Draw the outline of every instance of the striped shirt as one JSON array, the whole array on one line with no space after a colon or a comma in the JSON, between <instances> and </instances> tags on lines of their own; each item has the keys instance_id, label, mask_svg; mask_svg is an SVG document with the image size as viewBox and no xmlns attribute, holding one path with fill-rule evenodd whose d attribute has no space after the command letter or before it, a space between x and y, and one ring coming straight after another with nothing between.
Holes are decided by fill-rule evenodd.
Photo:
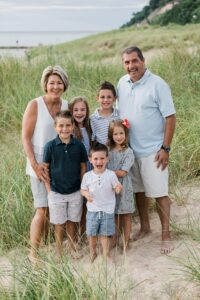
<instances>
[{"instance_id":1,"label":"striped shirt","mask_svg":"<svg viewBox=\"0 0 200 300\"><path fill-rule=\"evenodd\" d=\"M111 115L107 116L101 116L99 113L98 107L90 117L91 126L92 130L92 140L103 144L107 144L108 136L108 129L110 121L120 119L118 110L115 108L113 108L113 111Z\"/></svg>"}]
</instances>

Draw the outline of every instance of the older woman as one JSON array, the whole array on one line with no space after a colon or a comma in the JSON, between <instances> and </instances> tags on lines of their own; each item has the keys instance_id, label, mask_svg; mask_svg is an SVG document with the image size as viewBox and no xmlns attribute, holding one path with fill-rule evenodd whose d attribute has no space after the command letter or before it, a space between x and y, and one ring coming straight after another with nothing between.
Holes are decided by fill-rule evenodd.
<instances>
[{"instance_id":1,"label":"older woman","mask_svg":"<svg viewBox=\"0 0 200 300\"><path fill-rule=\"evenodd\" d=\"M22 132L22 139L24 148L27 158L26 174L30 176L31 188L34 200L35 214L31 223L30 232L30 237L31 247L29 256L29 260L34 264L37 260L37 253L42 236L45 232L45 226L48 213L48 207L47 192L44 183L44 181L49 179L48 171L46 165L42 163L44 146L46 143L56 137L56 133L54 129L54 116L60 111L68 108L68 102L61 99L62 94L68 89L68 77L64 70L59 66L49 66L44 69L41 79L41 84L45 94L35 99L31 100L28 104L23 117Z\"/></svg>"}]
</instances>

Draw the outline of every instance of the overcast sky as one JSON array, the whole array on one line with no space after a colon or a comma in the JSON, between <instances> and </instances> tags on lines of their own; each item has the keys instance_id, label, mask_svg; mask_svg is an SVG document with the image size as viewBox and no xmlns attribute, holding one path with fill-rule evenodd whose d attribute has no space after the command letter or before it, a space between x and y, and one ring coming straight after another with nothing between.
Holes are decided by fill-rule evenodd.
<instances>
[{"instance_id":1,"label":"overcast sky","mask_svg":"<svg viewBox=\"0 0 200 300\"><path fill-rule=\"evenodd\" d=\"M140 11L143 7L149 3L149 0L4 0L0 1L0 31L107 31L118 28L125 23L130 20L133 12Z\"/></svg>"}]
</instances>

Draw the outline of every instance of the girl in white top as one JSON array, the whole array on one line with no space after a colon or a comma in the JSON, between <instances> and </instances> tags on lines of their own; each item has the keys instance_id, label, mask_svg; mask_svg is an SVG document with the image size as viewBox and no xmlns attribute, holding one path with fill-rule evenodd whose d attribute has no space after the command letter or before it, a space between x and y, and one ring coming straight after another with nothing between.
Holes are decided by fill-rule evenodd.
<instances>
[{"instance_id":1,"label":"girl in white top","mask_svg":"<svg viewBox=\"0 0 200 300\"><path fill-rule=\"evenodd\" d=\"M89 116L90 114L89 106L87 100L84 98L86 97L78 96L72 99L69 104L69 109L74 119L74 135L77 139L83 143L86 149L88 156L90 151L91 141L92 131L91 129ZM84 200L83 205L83 207L82 216L80 224L80 233L81 237L83 237L85 233L86 229L86 213L87 209L86 207L86 203ZM87 171L89 171L93 168L91 164L88 160L87 165Z\"/></svg>"},{"instance_id":2,"label":"girl in white top","mask_svg":"<svg viewBox=\"0 0 200 300\"><path fill-rule=\"evenodd\" d=\"M23 117L22 132L22 140L25 152L27 156L27 161L26 174L30 176L31 184L31 188L34 200L34 205L36 209L31 225L30 232L30 238L31 248L29 256L29 259L34 265L37 261L37 252L42 236L47 230L48 203L47 194L44 183L45 180L49 180L48 170L46 166L42 161L44 146L47 142L56 137L56 133L54 127L54 118L57 112L58 112L62 109L67 109L68 105L67 101L62 100L61 97L63 93L68 87L68 77L64 70L59 66L49 66L44 69L41 80L41 84L45 94L38 98L31 100L28 104Z\"/></svg>"},{"instance_id":3,"label":"girl in white top","mask_svg":"<svg viewBox=\"0 0 200 300\"><path fill-rule=\"evenodd\" d=\"M132 214L135 209L133 195L132 167L134 163L134 155L132 149L128 145L128 132L129 124L127 119L123 120L115 120L111 121L109 126L108 135L109 157L108 168L114 171L117 176L123 187L121 194L117 195L115 212L116 218L117 237L115 236L113 240L114 247L116 243L116 239L119 235L119 232L123 234L123 248L124 252L128 247L129 239L130 239Z\"/></svg>"}]
</instances>

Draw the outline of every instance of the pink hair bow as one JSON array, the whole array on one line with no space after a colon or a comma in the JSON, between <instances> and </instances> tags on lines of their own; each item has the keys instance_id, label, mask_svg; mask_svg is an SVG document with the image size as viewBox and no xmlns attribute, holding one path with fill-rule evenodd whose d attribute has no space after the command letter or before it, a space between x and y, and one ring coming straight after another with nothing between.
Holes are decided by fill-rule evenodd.
<instances>
[{"instance_id":1,"label":"pink hair bow","mask_svg":"<svg viewBox=\"0 0 200 300\"><path fill-rule=\"evenodd\" d=\"M125 118L122 122L122 123L125 127L129 129L130 127L129 121L126 119Z\"/></svg>"}]
</instances>

